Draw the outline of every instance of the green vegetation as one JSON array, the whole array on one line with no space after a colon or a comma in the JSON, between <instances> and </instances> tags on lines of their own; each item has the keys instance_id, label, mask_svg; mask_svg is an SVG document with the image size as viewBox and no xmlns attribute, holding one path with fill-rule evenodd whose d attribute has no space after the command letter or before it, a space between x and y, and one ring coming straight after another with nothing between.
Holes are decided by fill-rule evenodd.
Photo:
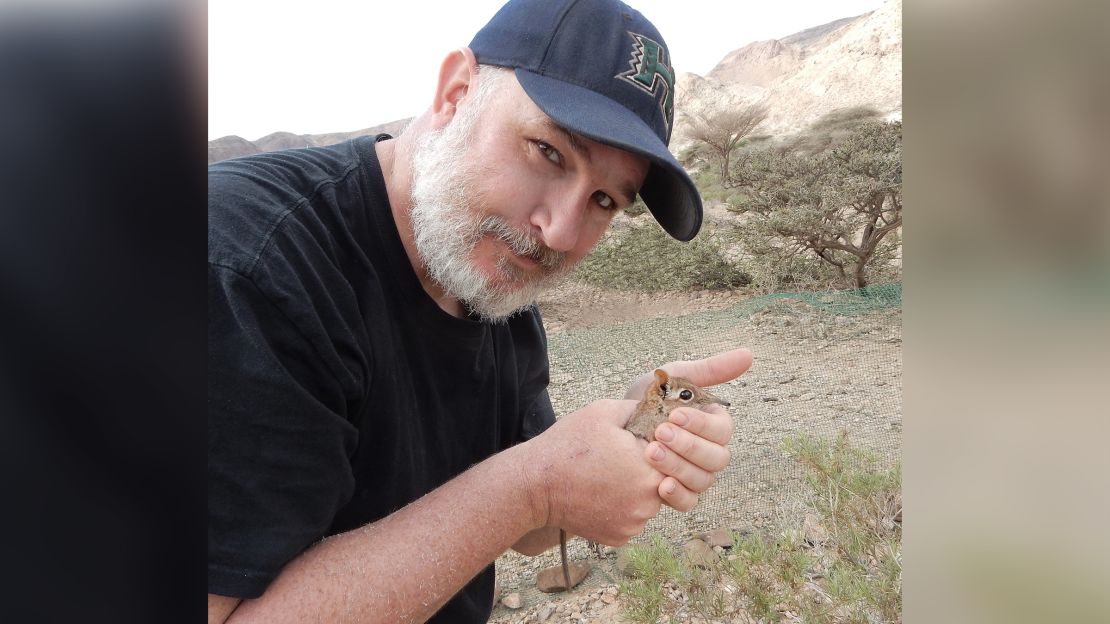
<instances>
[{"instance_id":1,"label":"green vegetation","mask_svg":"<svg viewBox=\"0 0 1110 624\"><path fill-rule=\"evenodd\" d=\"M781 528L776 536L753 534L733 535L733 545L724 559L708 567L691 566L657 535L650 544L628 549L632 577L621 585L625 615L634 621L646 623L676 617L679 611L696 613L708 619L745 612L758 622L780 622L786 614L810 624L901 622L901 466L888 470L877 469L875 457L850 446L845 436L831 441L804 435L784 441L784 450L806 468L808 489L802 501L806 516Z\"/></svg>"},{"instance_id":2,"label":"green vegetation","mask_svg":"<svg viewBox=\"0 0 1110 624\"><path fill-rule=\"evenodd\" d=\"M743 191L742 199L730 208L746 218L734 228L740 243L753 255L779 265L798 259L816 261L834 274L841 285L862 288L875 280L868 274L890 267L898 248L897 234L902 224L902 127L900 122L862 121L845 130L848 121L835 120L820 124L821 131L793 141L743 150L736 157L730 184Z\"/></svg>"},{"instance_id":3,"label":"green vegetation","mask_svg":"<svg viewBox=\"0 0 1110 624\"><path fill-rule=\"evenodd\" d=\"M805 132L784 139L752 134L753 126L767 111L755 108L707 112L691 117L695 140L677 156L690 171L707 207L722 206L733 215L724 220L707 216L701 233L693 242L684 244L668 239L657 226L643 224L622 236L609 236L585 262L578 277L593 284L616 289L659 290L677 288L728 289L743 285L763 293L857 288L900 280L902 205L902 123L885 123L872 108L856 107L837 110L821 118ZM647 212L640 199L625 211L634 218Z\"/></svg>"},{"instance_id":4,"label":"green vegetation","mask_svg":"<svg viewBox=\"0 0 1110 624\"><path fill-rule=\"evenodd\" d=\"M750 277L725 258L721 241L704 232L691 242L683 243L672 239L655 223L645 223L618 235L610 235L583 261L576 273L576 278L591 284L624 290L642 290L649 291L734 288L750 283Z\"/></svg>"}]
</instances>

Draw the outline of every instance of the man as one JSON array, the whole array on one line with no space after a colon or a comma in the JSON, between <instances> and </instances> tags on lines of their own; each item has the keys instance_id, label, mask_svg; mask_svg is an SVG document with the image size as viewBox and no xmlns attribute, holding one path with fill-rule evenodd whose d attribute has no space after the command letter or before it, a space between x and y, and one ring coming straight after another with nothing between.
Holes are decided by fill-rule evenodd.
<instances>
[{"instance_id":1,"label":"man","mask_svg":"<svg viewBox=\"0 0 1110 624\"><path fill-rule=\"evenodd\" d=\"M659 31L633 9L613 0L513 0L464 48L450 53L442 64L432 105L400 136L359 139L332 147L266 154L214 165L209 171L209 621L486 621L492 605L493 560L508 548L535 555L558 543L558 529L615 546L638 534L663 503L687 511L727 463L732 421L723 409L677 410L648 446L623 429L636 401L601 400L556 421L546 392L548 369L543 328L533 301L537 293L569 272L596 244L614 215L640 194L667 232L686 241L700 228L701 206L695 187L666 149L673 117L673 72ZM739 349L696 362L671 363L667 369L707 386L735 378L750 365L750 354ZM646 375L625 396L636 399L647 385Z\"/></svg>"}]
</instances>

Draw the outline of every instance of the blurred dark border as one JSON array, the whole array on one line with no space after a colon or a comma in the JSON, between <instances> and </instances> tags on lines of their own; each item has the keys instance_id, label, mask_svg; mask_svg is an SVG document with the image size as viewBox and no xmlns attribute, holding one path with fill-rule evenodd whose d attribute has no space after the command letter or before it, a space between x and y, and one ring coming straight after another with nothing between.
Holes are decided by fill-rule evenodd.
<instances>
[{"instance_id":1,"label":"blurred dark border","mask_svg":"<svg viewBox=\"0 0 1110 624\"><path fill-rule=\"evenodd\" d=\"M5 621L158 622L201 618L204 511L204 295L205 25L204 6L157 4L24 3L0 6L0 474L6 495L2 520L7 543L2 582Z\"/></svg>"}]
</instances>

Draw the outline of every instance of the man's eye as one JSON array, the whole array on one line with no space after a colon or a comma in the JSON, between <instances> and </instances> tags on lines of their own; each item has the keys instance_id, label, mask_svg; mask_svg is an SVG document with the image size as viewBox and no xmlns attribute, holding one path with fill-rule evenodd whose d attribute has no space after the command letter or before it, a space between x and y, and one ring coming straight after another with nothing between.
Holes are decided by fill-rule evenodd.
<instances>
[{"instance_id":1,"label":"man's eye","mask_svg":"<svg viewBox=\"0 0 1110 624\"><path fill-rule=\"evenodd\" d=\"M561 164L561 155L555 148L541 141L536 141L537 147L546 158L556 164Z\"/></svg>"},{"instance_id":2,"label":"man's eye","mask_svg":"<svg viewBox=\"0 0 1110 624\"><path fill-rule=\"evenodd\" d=\"M594 194L595 199L602 207L607 209L615 207L615 203L613 199L605 193L599 191Z\"/></svg>"}]
</instances>

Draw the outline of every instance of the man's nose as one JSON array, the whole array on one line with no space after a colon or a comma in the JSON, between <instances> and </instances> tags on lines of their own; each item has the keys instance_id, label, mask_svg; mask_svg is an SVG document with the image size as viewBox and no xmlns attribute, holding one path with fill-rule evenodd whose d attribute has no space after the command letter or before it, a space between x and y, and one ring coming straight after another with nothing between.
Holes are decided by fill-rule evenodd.
<instances>
[{"instance_id":1,"label":"man's nose","mask_svg":"<svg viewBox=\"0 0 1110 624\"><path fill-rule=\"evenodd\" d=\"M553 250L564 253L574 249L582 233L585 218L589 206L590 194L580 189L569 190L564 189L560 192L554 192L548 197L545 208L538 224L545 245Z\"/></svg>"}]
</instances>

